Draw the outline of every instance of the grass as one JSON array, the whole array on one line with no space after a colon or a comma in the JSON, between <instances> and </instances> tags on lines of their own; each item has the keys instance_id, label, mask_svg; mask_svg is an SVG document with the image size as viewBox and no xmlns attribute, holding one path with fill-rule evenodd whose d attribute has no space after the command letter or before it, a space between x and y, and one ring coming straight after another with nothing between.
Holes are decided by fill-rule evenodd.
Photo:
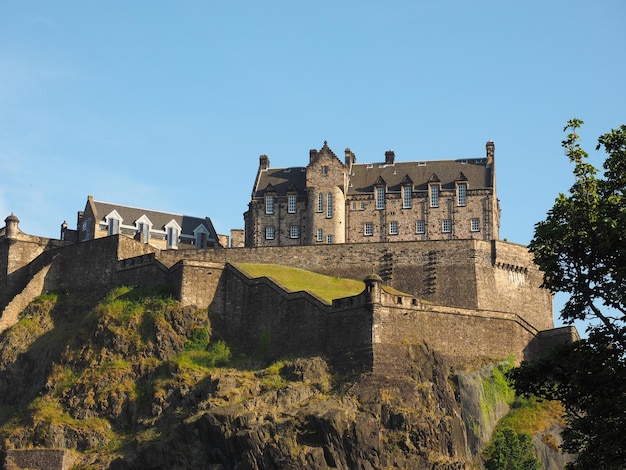
<instances>
[{"instance_id":1,"label":"grass","mask_svg":"<svg viewBox=\"0 0 626 470\"><path fill-rule=\"evenodd\" d=\"M307 291L326 303L331 305L333 299L352 296L360 294L364 290L365 285L362 281L328 276L296 268L278 265L268 264L260 264L238 263L235 266L251 278L268 277L290 292Z\"/></svg>"}]
</instances>

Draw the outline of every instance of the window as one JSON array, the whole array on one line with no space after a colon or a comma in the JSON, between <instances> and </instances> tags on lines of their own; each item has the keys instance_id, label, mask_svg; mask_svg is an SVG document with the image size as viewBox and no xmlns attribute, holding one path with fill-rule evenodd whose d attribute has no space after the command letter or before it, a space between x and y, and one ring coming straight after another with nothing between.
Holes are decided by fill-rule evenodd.
<instances>
[{"instance_id":1,"label":"window","mask_svg":"<svg viewBox=\"0 0 626 470\"><path fill-rule=\"evenodd\" d=\"M416 233L419 234L424 234L425 232L425 221L423 220L420 220L416 221Z\"/></svg>"},{"instance_id":2,"label":"window","mask_svg":"<svg viewBox=\"0 0 626 470\"><path fill-rule=\"evenodd\" d=\"M457 185L457 200L458 206L465 206L466 204L467 192L467 184L463 183Z\"/></svg>"},{"instance_id":3,"label":"window","mask_svg":"<svg viewBox=\"0 0 626 470\"><path fill-rule=\"evenodd\" d=\"M317 212L323 212L323 194L321 193L318 194L317 208Z\"/></svg>"},{"instance_id":4,"label":"window","mask_svg":"<svg viewBox=\"0 0 626 470\"><path fill-rule=\"evenodd\" d=\"M265 213L268 214L274 214L274 196L266 196L265 199Z\"/></svg>"},{"instance_id":5,"label":"window","mask_svg":"<svg viewBox=\"0 0 626 470\"><path fill-rule=\"evenodd\" d=\"M266 227L265 230L265 238L268 240L273 240L275 237L275 229L272 225L272 227Z\"/></svg>"},{"instance_id":6,"label":"window","mask_svg":"<svg viewBox=\"0 0 626 470\"><path fill-rule=\"evenodd\" d=\"M295 239L299 237L299 226L295 225L292 225L290 228L290 238Z\"/></svg>"},{"instance_id":7,"label":"window","mask_svg":"<svg viewBox=\"0 0 626 470\"><path fill-rule=\"evenodd\" d=\"M480 222L479 218L472 218L471 221L471 231L474 232L479 232L480 230Z\"/></svg>"},{"instance_id":8,"label":"window","mask_svg":"<svg viewBox=\"0 0 626 470\"><path fill-rule=\"evenodd\" d=\"M328 218L332 218L333 214L332 201L332 195L333 194L329 193L327 195L327 213L326 217Z\"/></svg>"},{"instance_id":9,"label":"window","mask_svg":"<svg viewBox=\"0 0 626 470\"><path fill-rule=\"evenodd\" d=\"M411 208L412 206L412 201L411 197L412 189L410 186L403 186L403 208Z\"/></svg>"},{"instance_id":10,"label":"window","mask_svg":"<svg viewBox=\"0 0 626 470\"><path fill-rule=\"evenodd\" d=\"M206 248L207 246L207 233L203 231L198 231L196 234L196 239L195 243L197 248Z\"/></svg>"},{"instance_id":11,"label":"window","mask_svg":"<svg viewBox=\"0 0 626 470\"><path fill-rule=\"evenodd\" d=\"M398 235L398 222L396 221L392 221L389 225L389 234L392 235Z\"/></svg>"},{"instance_id":12,"label":"window","mask_svg":"<svg viewBox=\"0 0 626 470\"><path fill-rule=\"evenodd\" d=\"M353 211L355 211L357 206L356 207L356 202L352 202L352 205L351 206Z\"/></svg>"},{"instance_id":13,"label":"window","mask_svg":"<svg viewBox=\"0 0 626 470\"><path fill-rule=\"evenodd\" d=\"M327 244L332 244L333 242L333 236L331 235L327 235Z\"/></svg>"},{"instance_id":14,"label":"window","mask_svg":"<svg viewBox=\"0 0 626 470\"><path fill-rule=\"evenodd\" d=\"M297 205L297 195L292 194L288 196L288 213L296 213Z\"/></svg>"},{"instance_id":15,"label":"window","mask_svg":"<svg viewBox=\"0 0 626 470\"><path fill-rule=\"evenodd\" d=\"M438 207L439 205L438 200L439 202L439 186L437 185L431 185L430 188L430 207Z\"/></svg>"},{"instance_id":16,"label":"window","mask_svg":"<svg viewBox=\"0 0 626 470\"><path fill-rule=\"evenodd\" d=\"M327 176L329 173L329 167L327 166L322 166L322 174L323 176Z\"/></svg>"},{"instance_id":17,"label":"window","mask_svg":"<svg viewBox=\"0 0 626 470\"><path fill-rule=\"evenodd\" d=\"M114 235L119 234L119 220L115 218L109 218L108 223L108 235Z\"/></svg>"},{"instance_id":18,"label":"window","mask_svg":"<svg viewBox=\"0 0 626 470\"><path fill-rule=\"evenodd\" d=\"M321 229L317 229L317 236L316 238L318 242L322 242L323 240L323 230Z\"/></svg>"},{"instance_id":19,"label":"window","mask_svg":"<svg viewBox=\"0 0 626 470\"><path fill-rule=\"evenodd\" d=\"M167 230L167 247L168 249L172 249L177 248L178 236L178 230L174 227L168 227Z\"/></svg>"},{"instance_id":20,"label":"window","mask_svg":"<svg viewBox=\"0 0 626 470\"><path fill-rule=\"evenodd\" d=\"M364 235L367 236L372 236L373 234L373 225L371 222L367 222L364 226Z\"/></svg>"},{"instance_id":21,"label":"window","mask_svg":"<svg viewBox=\"0 0 626 470\"><path fill-rule=\"evenodd\" d=\"M442 220L442 231L445 233L450 233L451 231L452 224L450 219L446 219Z\"/></svg>"},{"instance_id":22,"label":"window","mask_svg":"<svg viewBox=\"0 0 626 470\"><path fill-rule=\"evenodd\" d=\"M149 237L149 232L150 226L146 223L139 223L138 226L138 233L142 235L142 240L144 243L148 243Z\"/></svg>"},{"instance_id":23,"label":"window","mask_svg":"<svg viewBox=\"0 0 626 470\"><path fill-rule=\"evenodd\" d=\"M365 210L365 202L361 202L360 205L360 210Z\"/></svg>"},{"instance_id":24,"label":"window","mask_svg":"<svg viewBox=\"0 0 626 470\"><path fill-rule=\"evenodd\" d=\"M382 187L376 187L376 209L384 209L385 207L385 188L381 186Z\"/></svg>"}]
</instances>

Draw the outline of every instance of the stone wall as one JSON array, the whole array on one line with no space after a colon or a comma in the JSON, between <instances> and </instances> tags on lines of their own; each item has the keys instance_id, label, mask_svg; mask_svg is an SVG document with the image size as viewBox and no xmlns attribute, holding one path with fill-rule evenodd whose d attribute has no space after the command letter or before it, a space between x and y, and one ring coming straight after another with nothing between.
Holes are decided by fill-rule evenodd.
<instances>
[{"instance_id":1,"label":"stone wall","mask_svg":"<svg viewBox=\"0 0 626 470\"><path fill-rule=\"evenodd\" d=\"M6 470L18 470L22 469L39 470L68 470L72 467L75 457L70 451L61 449L13 449L7 451L4 468Z\"/></svg>"},{"instance_id":2,"label":"stone wall","mask_svg":"<svg viewBox=\"0 0 626 470\"><path fill-rule=\"evenodd\" d=\"M266 263L298 267L323 274L360 280L372 273L380 275L384 282L403 292L442 306L495 311L519 314L539 330L553 328L552 297L548 291L540 288L542 275L524 246L500 241L460 240L441 241L402 242L371 244L347 244L289 247L267 247L221 250L217 249L197 250L190 252L161 252L157 257L165 266L172 266L181 259L222 263Z\"/></svg>"}]
</instances>

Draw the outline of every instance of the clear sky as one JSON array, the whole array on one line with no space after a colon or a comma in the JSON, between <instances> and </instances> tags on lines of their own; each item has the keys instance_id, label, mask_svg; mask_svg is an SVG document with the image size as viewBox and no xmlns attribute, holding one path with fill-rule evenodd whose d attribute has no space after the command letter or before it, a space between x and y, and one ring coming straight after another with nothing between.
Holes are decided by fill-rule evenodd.
<instances>
[{"instance_id":1,"label":"clear sky","mask_svg":"<svg viewBox=\"0 0 626 470\"><path fill-rule=\"evenodd\" d=\"M77 211L82 210L90 193L96 200L196 216L209 216L220 234L242 226L261 153L269 155L272 167L306 166L310 148L321 148L325 140L340 158L349 146L361 163L382 161L386 150L394 149L397 161L483 157L487 140L495 141L498 194L502 210L500 237L526 245L532 237L534 224L543 218L559 192L567 192L573 180L572 169L560 145L566 120L576 117L584 120L583 145L591 153L591 162L600 167L605 155L594 151L598 136L626 122L626 3L622 0L478 1L235 1L3 1L0 9L0 218L15 212L27 233L57 238L64 219L75 229Z\"/></svg>"}]
</instances>

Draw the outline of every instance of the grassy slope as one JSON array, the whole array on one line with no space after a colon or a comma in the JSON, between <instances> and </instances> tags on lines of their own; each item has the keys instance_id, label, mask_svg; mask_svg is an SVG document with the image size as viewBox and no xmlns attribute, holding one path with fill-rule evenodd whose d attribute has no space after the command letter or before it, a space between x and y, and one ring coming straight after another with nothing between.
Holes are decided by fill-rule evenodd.
<instances>
[{"instance_id":1,"label":"grassy slope","mask_svg":"<svg viewBox=\"0 0 626 470\"><path fill-rule=\"evenodd\" d=\"M363 282L350 279L331 277L296 268L269 264L255 264L239 263L235 266L252 278L268 277L290 292L305 291L309 292L330 305L333 299L347 297L359 294L364 290L365 286Z\"/></svg>"}]
</instances>

